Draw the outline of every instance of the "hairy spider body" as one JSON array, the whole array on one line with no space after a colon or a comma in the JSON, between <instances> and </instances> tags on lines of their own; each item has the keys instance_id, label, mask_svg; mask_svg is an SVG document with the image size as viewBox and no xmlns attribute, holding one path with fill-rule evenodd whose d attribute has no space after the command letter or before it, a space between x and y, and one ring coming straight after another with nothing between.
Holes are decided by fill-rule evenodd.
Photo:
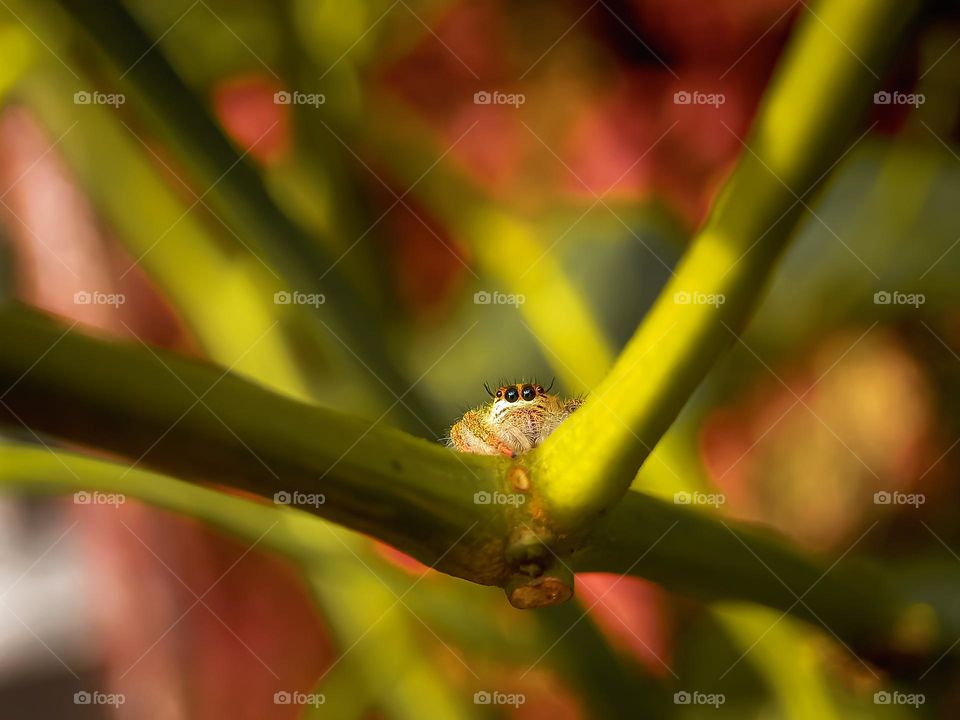
<instances>
[{"instance_id":1,"label":"hairy spider body","mask_svg":"<svg viewBox=\"0 0 960 720\"><path fill-rule=\"evenodd\" d=\"M493 401L468 412L450 429L450 446L461 452L491 455L501 454L512 457L528 451L537 446L557 428L560 423L582 404L582 399L563 400L538 384L518 384L501 386L495 393L487 389Z\"/></svg>"}]
</instances>

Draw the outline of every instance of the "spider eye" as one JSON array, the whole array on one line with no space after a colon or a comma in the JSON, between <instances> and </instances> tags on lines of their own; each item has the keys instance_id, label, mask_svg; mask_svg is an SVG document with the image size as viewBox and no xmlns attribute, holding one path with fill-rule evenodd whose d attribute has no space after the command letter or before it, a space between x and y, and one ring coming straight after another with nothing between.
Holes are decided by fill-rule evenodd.
<instances>
[{"instance_id":1,"label":"spider eye","mask_svg":"<svg viewBox=\"0 0 960 720\"><path fill-rule=\"evenodd\" d=\"M511 403L516 402L519 398L519 393L516 388L510 387L505 391L504 395L507 402Z\"/></svg>"},{"instance_id":2,"label":"spider eye","mask_svg":"<svg viewBox=\"0 0 960 720\"><path fill-rule=\"evenodd\" d=\"M502 397L503 393L503 391L502 390L498 390L496 394L497 399L498 398Z\"/></svg>"},{"instance_id":3,"label":"spider eye","mask_svg":"<svg viewBox=\"0 0 960 720\"><path fill-rule=\"evenodd\" d=\"M521 392L522 398L526 401L531 401L535 399L537 393L535 389L530 385L524 385Z\"/></svg>"}]
</instances>

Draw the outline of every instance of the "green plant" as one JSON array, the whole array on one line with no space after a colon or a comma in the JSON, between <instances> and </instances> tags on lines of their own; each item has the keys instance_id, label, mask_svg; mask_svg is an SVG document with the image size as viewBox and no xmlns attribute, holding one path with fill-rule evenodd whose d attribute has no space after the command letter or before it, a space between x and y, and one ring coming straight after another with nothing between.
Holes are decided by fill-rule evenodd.
<instances>
[{"instance_id":1,"label":"green plant","mask_svg":"<svg viewBox=\"0 0 960 720\"><path fill-rule=\"evenodd\" d=\"M698 598L753 601L826 627L862 652L940 653L960 630L956 619L937 608L932 621L914 632L925 607L884 570L848 560L842 573L767 533L629 490L641 467L713 364L737 338L760 299L783 249L805 217L806 200L842 158L881 71L918 10L917 1L823 2L798 28L735 169L659 300L601 382L583 381L580 374L607 361L598 341L574 370L561 360L560 372L590 388L589 400L541 448L513 460L459 455L396 429L304 402L317 397L292 370L280 383L264 365L240 374L171 353L101 340L68 330L14 303L0 310L0 335L11 340L0 355L5 421L104 451L164 474L53 451L7 445L0 449L3 484L20 492L119 491L176 512L188 513L232 533L254 538L271 522L279 524L266 545L309 566L323 524L305 515L230 497L186 482L208 483L269 497L293 490L324 495L315 515L389 543L441 571L476 583L504 587L513 605L525 608L549 606L572 596L574 571L632 573ZM329 257L273 201L255 172L233 148L159 53L151 53L130 74L129 81L195 177L208 184L237 164L211 196L240 244L263 252L269 271L297 286L308 287ZM406 405L399 371L390 357L376 311L337 273L322 289L341 300L331 312L334 337L343 331L396 404ZM64 6L120 66L129 65L149 39L116 3ZM263 336L247 330L225 340L215 322L184 308L212 359L229 364L227 348L255 346ZM464 223L475 238L487 231L523 234L523 226L481 206ZM476 503L475 493L521 493L526 502L504 506ZM177 270L172 254L152 268L161 285L174 284ZM724 298L721 305L677 303L683 292ZM257 268L246 281L262 290L271 283ZM281 343L274 354L293 369L297 364ZM318 337L325 323L318 314L306 321ZM338 343L318 341L312 351L320 357ZM217 263L203 261L213 278ZM757 562L772 571L757 575ZM813 65L830 71L811 75Z\"/></svg>"}]
</instances>

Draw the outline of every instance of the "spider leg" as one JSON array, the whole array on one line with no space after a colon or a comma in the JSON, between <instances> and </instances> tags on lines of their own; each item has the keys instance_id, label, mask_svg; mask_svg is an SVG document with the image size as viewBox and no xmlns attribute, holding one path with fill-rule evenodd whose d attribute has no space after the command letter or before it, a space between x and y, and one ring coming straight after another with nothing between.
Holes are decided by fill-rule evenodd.
<instances>
[{"instance_id":1,"label":"spider leg","mask_svg":"<svg viewBox=\"0 0 960 720\"><path fill-rule=\"evenodd\" d=\"M472 409L464 415L462 419L451 428L450 434L452 446L459 451L477 454L492 455L501 454L512 459L516 454L512 447L501 439L494 430L486 421L484 415Z\"/></svg>"}]
</instances>

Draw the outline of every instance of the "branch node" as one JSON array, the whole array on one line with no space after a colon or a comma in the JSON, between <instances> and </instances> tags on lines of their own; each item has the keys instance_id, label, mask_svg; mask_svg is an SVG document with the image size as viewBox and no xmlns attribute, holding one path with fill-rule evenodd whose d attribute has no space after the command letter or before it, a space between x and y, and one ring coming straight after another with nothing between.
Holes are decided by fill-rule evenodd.
<instances>
[{"instance_id":1,"label":"branch node","mask_svg":"<svg viewBox=\"0 0 960 720\"><path fill-rule=\"evenodd\" d=\"M520 573L511 577L505 588L509 602L517 609L530 609L561 604L569 600L573 595L574 578L571 572L563 567L552 566L537 577L533 577Z\"/></svg>"},{"instance_id":2,"label":"branch node","mask_svg":"<svg viewBox=\"0 0 960 720\"><path fill-rule=\"evenodd\" d=\"M515 490L526 493L530 489L531 483L529 475L526 469L520 466L514 465L510 470L508 474L509 481Z\"/></svg>"}]
</instances>

